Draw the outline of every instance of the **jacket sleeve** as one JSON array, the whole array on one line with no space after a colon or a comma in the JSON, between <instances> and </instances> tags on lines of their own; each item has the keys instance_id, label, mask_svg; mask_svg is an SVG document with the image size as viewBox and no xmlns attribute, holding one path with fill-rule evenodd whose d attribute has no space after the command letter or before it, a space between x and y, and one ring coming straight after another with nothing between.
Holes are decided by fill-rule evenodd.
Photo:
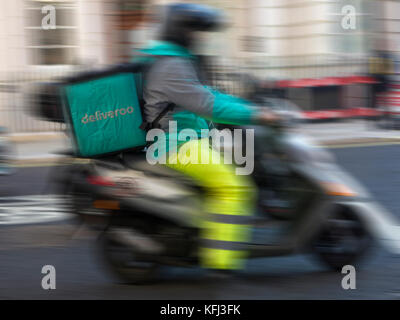
<instances>
[{"instance_id":1,"label":"jacket sleeve","mask_svg":"<svg viewBox=\"0 0 400 320\"><path fill-rule=\"evenodd\" d=\"M201 84L198 78L195 70L190 60L178 57L169 57L162 59L156 63L149 72L146 80L147 86L153 93L158 95L158 99L171 102L182 108L192 112L204 118L218 123L237 124L249 124L253 122L257 109L252 107L250 103L242 99L230 95L224 94L216 90L211 89Z\"/></svg>"}]
</instances>

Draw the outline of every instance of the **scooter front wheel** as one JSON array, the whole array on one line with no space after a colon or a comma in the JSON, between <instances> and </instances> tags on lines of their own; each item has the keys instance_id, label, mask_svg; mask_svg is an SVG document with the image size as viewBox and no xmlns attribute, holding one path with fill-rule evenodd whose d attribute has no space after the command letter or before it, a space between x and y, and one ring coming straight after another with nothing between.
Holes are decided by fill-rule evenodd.
<instances>
[{"instance_id":1,"label":"scooter front wheel","mask_svg":"<svg viewBox=\"0 0 400 320\"><path fill-rule=\"evenodd\" d=\"M372 244L373 238L365 226L364 222L349 208L344 206L339 206L328 218L319 232L312 242L311 245L312 252L327 266L334 270L342 270L343 266L347 265L351 265L355 266L366 253Z\"/></svg>"}]
</instances>

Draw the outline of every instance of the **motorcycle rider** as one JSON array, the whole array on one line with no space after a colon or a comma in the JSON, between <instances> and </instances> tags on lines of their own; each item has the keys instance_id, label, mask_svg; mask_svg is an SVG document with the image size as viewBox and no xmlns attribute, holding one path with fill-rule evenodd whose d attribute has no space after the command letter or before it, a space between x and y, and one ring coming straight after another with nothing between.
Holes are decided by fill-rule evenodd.
<instances>
[{"instance_id":1,"label":"motorcycle rider","mask_svg":"<svg viewBox=\"0 0 400 320\"><path fill-rule=\"evenodd\" d=\"M250 237L249 227L246 223L252 214L256 195L255 186L248 176L235 175L235 167L216 160L223 158L217 151L211 148L208 138L201 137L200 133L202 129L208 129L210 121L227 124L243 124L266 123L276 120L275 115L252 105L246 101L211 89L203 84L199 75L199 60L191 51L196 44L196 33L200 31L211 31L219 29L223 22L220 12L207 6L192 4L174 4L167 5L158 41L154 41L149 47L141 50L142 55L155 60L143 78L144 120L165 131L167 139L164 150L158 150L158 156L164 152L167 156L167 166L188 176L199 184L205 191L204 210L206 214L201 226L201 246L199 254L200 261L203 267L212 269L233 270L242 268L247 254L240 246L240 242L248 242ZM199 134L190 140L180 139L179 132L188 128ZM182 161L181 153L196 154L196 161ZM176 121L177 134L168 134L170 121ZM178 149L169 149L171 140L177 143ZM167 103L174 108L165 109L164 115L160 117Z\"/></svg>"}]
</instances>

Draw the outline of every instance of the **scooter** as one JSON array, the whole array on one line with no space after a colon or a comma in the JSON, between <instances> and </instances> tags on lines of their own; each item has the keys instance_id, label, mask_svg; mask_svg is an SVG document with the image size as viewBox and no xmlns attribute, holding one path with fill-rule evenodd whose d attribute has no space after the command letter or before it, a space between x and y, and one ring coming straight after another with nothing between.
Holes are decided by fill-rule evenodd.
<instances>
[{"instance_id":1,"label":"scooter","mask_svg":"<svg viewBox=\"0 0 400 320\"><path fill-rule=\"evenodd\" d=\"M344 265L356 265L370 248L374 240L378 239L392 252L400 254L400 226L393 216L373 200L372 196L353 178L336 164L331 154L308 139L288 128L290 119L273 126L253 126L255 137L254 171L252 176L259 190L259 198L256 213L245 222L254 230L252 243L242 243L243 249L248 251L249 259L291 255L299 253L311 253L332 270L341 270ZM193 181L165 166L149 164L146 160L146 151L134 151L97 159L78 159L77 163L70 165L62 175L58 169L58 180L71 197L73 210L83 224L99 232L99 246L105 261L114 273L127 283L139 284L157 279L157 271L164 266L199 267L197 254L200 242L198 225L202 217L202 191ZM282 111L288 103L283 100L265 98L263 104ZM284 110L284 114L289 115L291 110Z\"/></svg>"},{"instance_id":2,"label":"scooter","mask_svg":"<svg viewBox=\"0 0 400 320\"><path fill-rule=\"evenodd\" d=\"M252 242L240 244L248 253L248 259L290 255L300 253L311 253L332 270L341 270L344 265L356 265L367 252L374 240L378 240L391 252L400 254L400 223L376 201L352 176L337 165L332 155L292 129L297 119L295 107L287 100L272 98L269 92L253 81L247 95L257 104L269 108L280 114L281 120L272 126L232 127L224 126L217 128L229 130L237 128L254 129L254 169L251 176L258 187L258 200L256 213L244 223L252 228ZM187 177L165 166L150 164L146 159L146 150L142 149L94 159L75 159L73 153L68 151L62 154L71 156L72 162L61 171L59 166L51 177L56 177L64 193L70 195L72 211L80 222L99 233L99 246L105 261L113 272L125 282L138 284L157 279L158 270L164 266L199 267L198 250L200 242L199 226L203 216L202 208L203 190ZM39 98L40 114L50 121L64 122L61 109L53 106L59 106L56 84L46 84ZM244 150L243 142L233 145L224 142L220 149L238 148Z\"/></svg>"}]
</instances>

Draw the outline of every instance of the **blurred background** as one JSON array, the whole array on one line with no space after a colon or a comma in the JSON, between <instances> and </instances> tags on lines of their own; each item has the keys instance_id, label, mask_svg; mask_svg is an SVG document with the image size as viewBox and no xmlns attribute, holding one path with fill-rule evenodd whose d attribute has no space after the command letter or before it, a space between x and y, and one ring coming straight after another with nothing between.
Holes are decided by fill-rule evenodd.
<instances>
[{"instance_id":1,"label":"blurred background","mask_svg":"<svg viewBox=\"0 0 400 320\"><path fill-rule=\"evenodd\" d=\"M229 19L230 27L224 31L208 37L204 47L198 51L209 56L208 63L214 74L219 74L215 79L224 79L221 74L238 70L252 73L263 78L278 80L292 80L277 82L287 97L293 100L305 111L324 110L348 111L337 114L326 113L325 117L368 115L368 110L354 109L376 107L374 98L376 91L391 91L387 97L394 105L397 101L400 42L400 5L399 1L379 0L298 1L290 0L238 0L232 1L212 0L203 2L223 9ZM158 0L70 0L48 1L24 0L3 0L1 4L0 23L0 125L6 125L13 132L50 131L59 130L59 125L44 123L30 118L20 111L25 108L23 87L33 81L50 79L84 68L90 68L130 60L135 54L134 50L141 47L154 36L157 27L155 14L157 6L170 2ZM46 29L42 28L42 20L48 14L41 9L48 4L56 9L56 29ZM354 24L346 22L346 11L342 12L343 8L349 5L354 9ZM372 76L385 86L384 90L372 84L372 79L354 76ZM218 84L233 92L239 88L226 83L226 79ZM310 118L322 115L309 113ZM388 90L387 83L393 85Z\"/></svg>"},{"instance_id":2,"label":"blurred background","mask_svg":"<svg viewBox=\"0 0 400 320\"><path fill-rule=\"evenodd\" d=\"M66 146L67 142L63 134L64 124L39 120L30 113L32 87L38 82L48 81L84 70L90 70L125 61L129 61L136 55L135 51L156 36L159 6L176 1L148 0L0 0L0 136L7 131L13 144L4 149L0 138L0 175L3 157L14 155L13 175L0 176L0 299L9 298L103 298L152 299L322 299L370 299L398 299L400 295L400 278L399 259L376 249L363 271L357 275L357 290L344 291L339 284L343 275L326 272L300 256L268 259L250 263L247 278L227 283L197 279L197 271L190 272L172 271L173 282L138 288L119 284L109 277L94 257L92 237L87 230L78 230L64 221L69 213L64 197L51 180L58 165L54 151ZM331 148L339 163L361 181L384 206L399 217L400 205L398 194L400 183L399 153L400 79L400 0L205 0L199 2L223 9L231 26L222 32L206 36L197 52L206 56L205 63L212 84L232 94L240 94L244 88L231 75L235 73L249 73L265 81L265 87L272 86L271 94L290 99L301 108L304 118L311 121L302 125L299 130ZM40 271L45 263L57 267L57 290L43 291L39 284L43 276ZM54 29L43 29L43 19L50 13L41 9L46 6L54 6L56 21ZM320 120L340 120L333 122L324 122Z\"/></svg>"}]
</instances>

